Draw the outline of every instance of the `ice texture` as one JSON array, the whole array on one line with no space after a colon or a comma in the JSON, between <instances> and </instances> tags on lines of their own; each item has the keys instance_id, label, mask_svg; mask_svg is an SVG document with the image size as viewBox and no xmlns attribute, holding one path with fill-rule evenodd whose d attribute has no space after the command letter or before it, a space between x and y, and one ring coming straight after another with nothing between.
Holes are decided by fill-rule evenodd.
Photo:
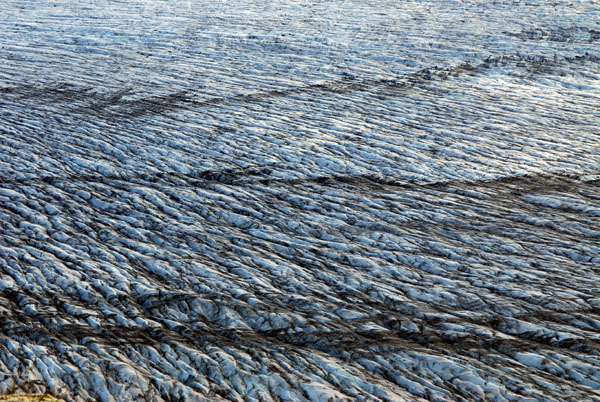
<instances>
[{"instance_id":1,"label":"ice texture","mask_svg":"<svg viewBox=\"0 0 600 402\"><path fill-rule=\"evenodd\" d=\"M0 392L51 392L67 401L313 401L600 400L600 4L594 0L568 1L349 1L57 0L2 0L0 7Z\"/></svg>"}]
</instances>

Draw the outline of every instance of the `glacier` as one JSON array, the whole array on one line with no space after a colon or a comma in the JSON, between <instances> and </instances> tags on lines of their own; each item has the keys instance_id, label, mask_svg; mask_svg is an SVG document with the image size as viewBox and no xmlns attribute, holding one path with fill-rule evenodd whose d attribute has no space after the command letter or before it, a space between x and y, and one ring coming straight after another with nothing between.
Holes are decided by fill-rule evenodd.
<instances>
[{"instance_id":1,"label":"glacier","mask_svg":"<svg viewBox=\"0 0 600 402\"><path fill-rule=\"evenodd\" d=\"M468 401L600 400L600 3L592 0L567 1L339 0L308 1L100 0L2 0L0 16L0 392L49 392L66 401Z\"/></svg>"}]
</instances>

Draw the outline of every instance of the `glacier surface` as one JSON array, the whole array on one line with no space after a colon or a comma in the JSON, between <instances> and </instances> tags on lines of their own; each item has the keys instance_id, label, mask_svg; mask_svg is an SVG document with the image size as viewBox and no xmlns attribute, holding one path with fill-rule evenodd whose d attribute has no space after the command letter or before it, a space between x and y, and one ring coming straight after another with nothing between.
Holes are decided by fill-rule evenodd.
<instances>
[{"instance_id":1,"label":"glacier surface","mask_svg":"<svg viewBox=\"0 0 600 402\"><path fill-rule=\"evenodd\" d=\"M232 401L600 400L600 4L596 1L323 0L226 1L182 0L3 0L0 12L0 392L51 392L67 401Z\"/></svg>"}]
</instances>

